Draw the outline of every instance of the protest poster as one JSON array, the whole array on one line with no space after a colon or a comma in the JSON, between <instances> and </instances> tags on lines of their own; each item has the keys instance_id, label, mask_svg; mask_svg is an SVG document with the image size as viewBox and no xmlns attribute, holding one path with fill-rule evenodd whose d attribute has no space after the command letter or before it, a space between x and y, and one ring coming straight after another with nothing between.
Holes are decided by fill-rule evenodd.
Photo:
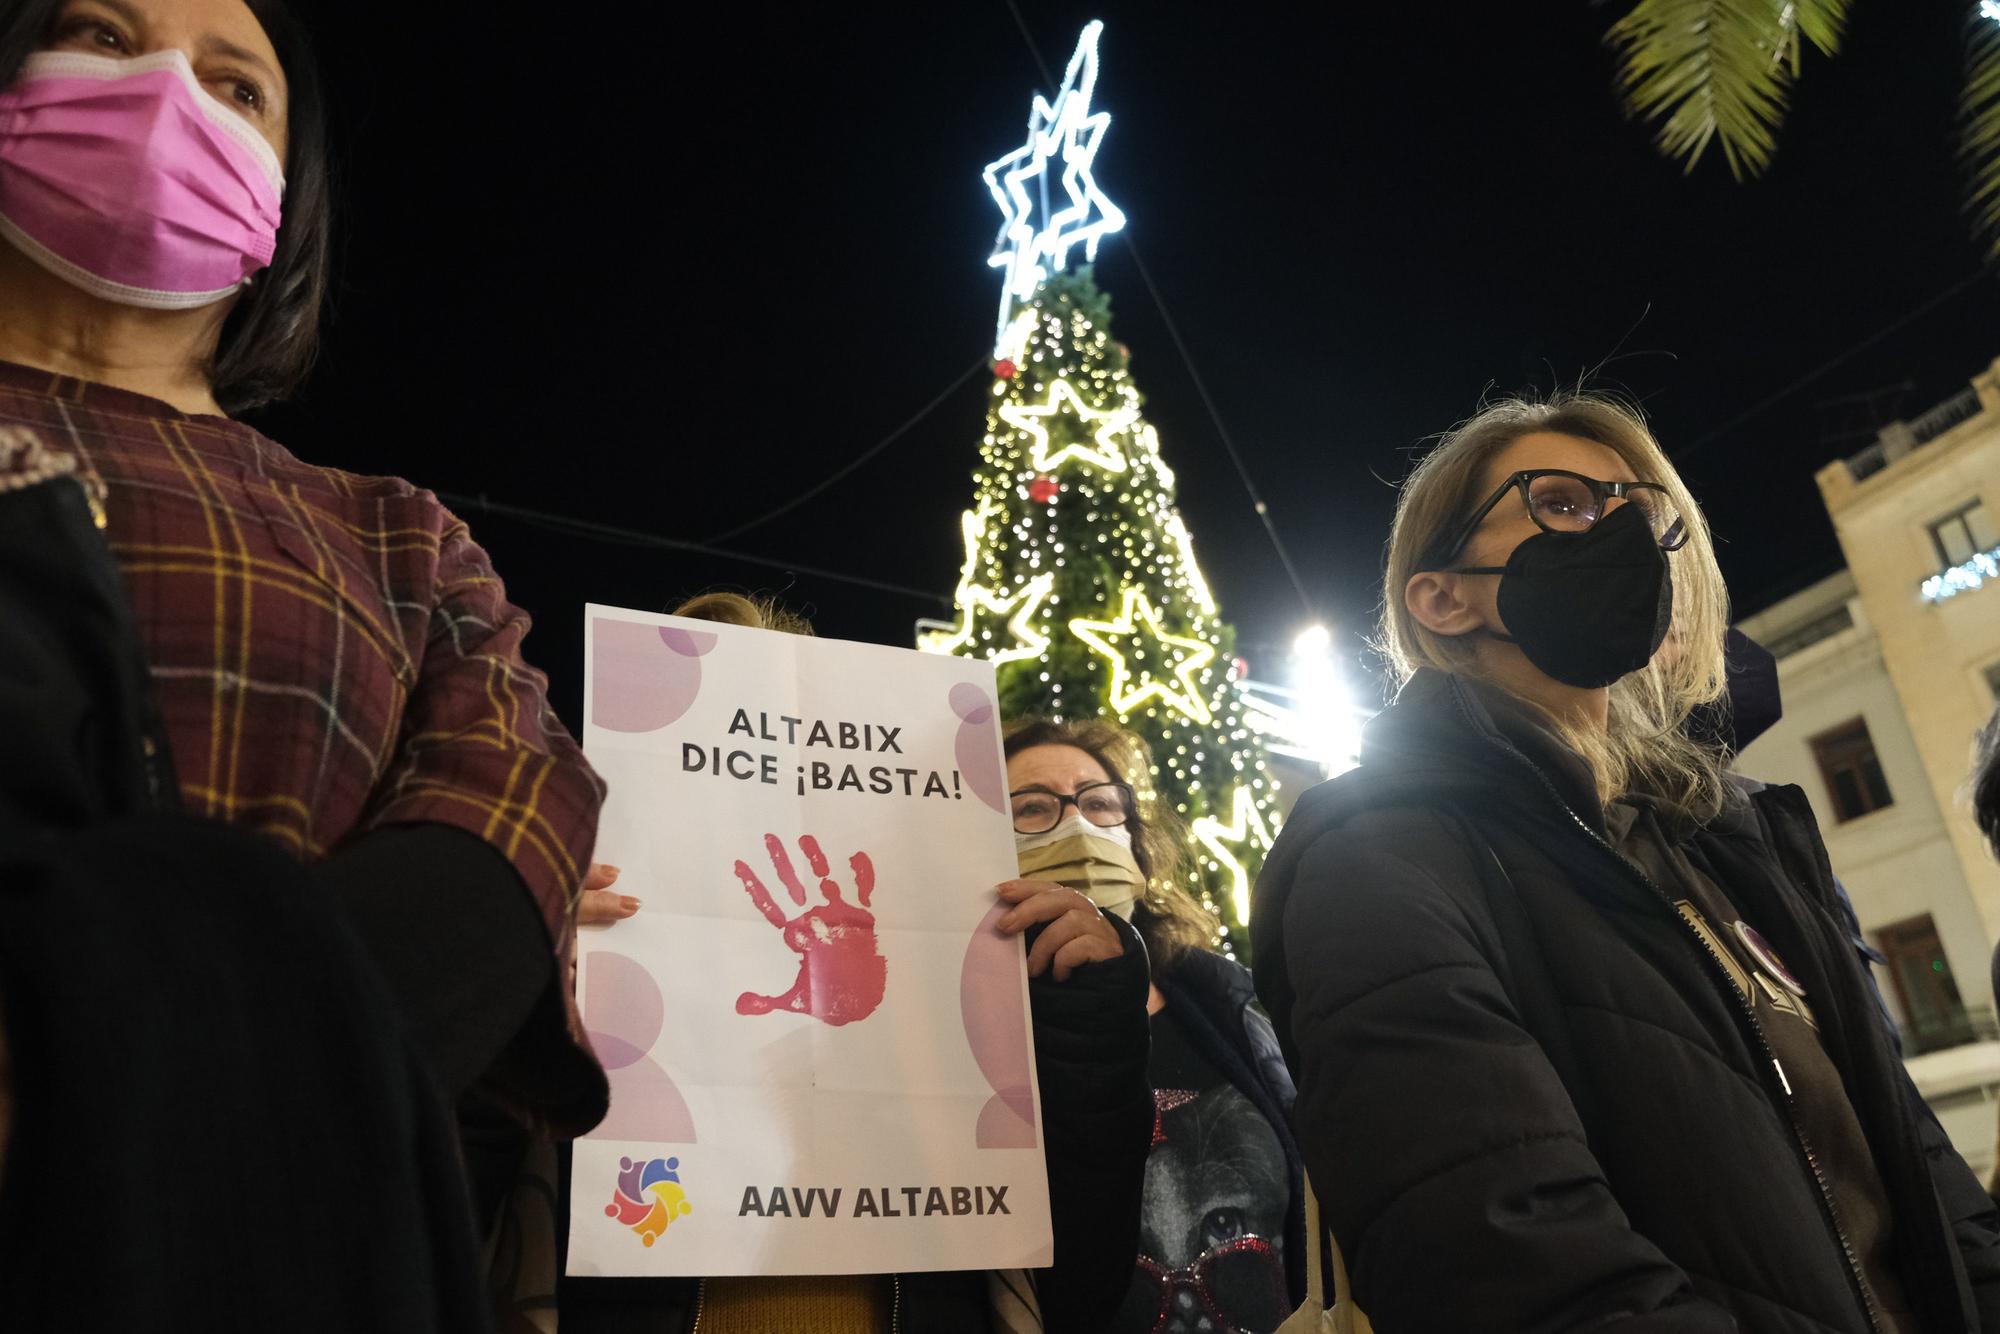
<instances>
[{"instance_id":1,"label":"protest poster","mask_svg":"<svg viewBox=\"0 0 2000 1334\"><path fill-rule=\"evenodd\" d=\"M993 930L996 884L1016 874L993 672L984 662L589 605L586 609L585 751L609 786L596 858L622 868L618 889L644 901L636 917L580 932L578 990L584 1021L612 1082L607 1120L575 1145L568 1272L604 1276L796 1275L1035 1267L1051 1262L1048 1198L1022 948Z\"/></svg>"}]
</instances>

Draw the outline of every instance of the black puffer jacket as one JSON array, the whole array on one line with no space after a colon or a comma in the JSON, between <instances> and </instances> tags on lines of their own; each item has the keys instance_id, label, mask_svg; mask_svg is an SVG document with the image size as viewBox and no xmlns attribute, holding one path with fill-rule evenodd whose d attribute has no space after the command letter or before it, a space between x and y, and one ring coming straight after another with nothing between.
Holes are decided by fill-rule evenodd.
<instances>
[{"instance_id":1,"label":"black puffer jacket","mask_svg":"<svg viewBox=\"0 0 2000 1334\"><path fill-rule=\"evenodd\" d=\"M1772 1334L1864 1334L1872 1326L1762 1037L1719 965L1658 889L1610 848L1588 771L1500 698L1444 674L1421 673L1368 729L1361 768L1306 793L1266 864L1256 891L1252 930L1259 988L1299 1081L1296 1130L1328 1221L1352 1268L1356 1298L1379 1331L1768 1331ZM1802 979L1876 1157L1894 1209L1897 1264L1927 1332L2000 1330L2000 1243L1993 1206L1903 1078L1853 950L1834 920L1831 874L1803 792L1772 787L1740 799L1693 839L1725 890Z\"/></svg>"}]
</instances>

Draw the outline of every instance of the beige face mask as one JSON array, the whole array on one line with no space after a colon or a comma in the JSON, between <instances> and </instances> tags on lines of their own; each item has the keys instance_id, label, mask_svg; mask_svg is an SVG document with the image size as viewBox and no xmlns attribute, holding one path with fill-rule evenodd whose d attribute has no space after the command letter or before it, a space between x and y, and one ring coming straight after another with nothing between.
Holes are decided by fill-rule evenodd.
<instances>
[{"instance_id":1,"label":"beige face mask","mask_svg":"<svg viewBox=\"0 0 2000 1334\"><path fill-rule=\"evenodd\" d=\"M1130 827L1099 828L1072 811L1056 828L1041 834L1016 836L1020 877L1057 882L1085 894L1095 906L1130 921L1135 903L1145 890L1145 879L1132 852Z\"/></svg>"}]
</instances>

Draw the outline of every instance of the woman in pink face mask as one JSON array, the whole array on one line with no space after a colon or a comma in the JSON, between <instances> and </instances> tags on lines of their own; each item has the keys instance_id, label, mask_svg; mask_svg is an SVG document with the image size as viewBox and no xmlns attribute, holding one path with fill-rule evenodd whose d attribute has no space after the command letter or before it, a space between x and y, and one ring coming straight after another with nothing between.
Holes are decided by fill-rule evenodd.
<instances>
[{"instance_id":1,"label":"woman in pink face mask","mask_svg":"<svg viewBox=\"0 0 2000 1334\"><path fill-rule=\"evenodd\" d=\"M480 1141L497 1119L567 1137L600 1120L608 1093L564 985L577 895L594 838L601 785L546 702L546 679L521 657L528 626L462 522L409 482L314 466L235 418L296 389L313 358L328 279L329 193L325 106L303 27L285 0L0 0L0 736L0 755L20 756L27 735L79 774L144 773L136 792L60 812L52 780L16 785L0 764L0 889L17 817L36 830L90 830L109 813L175 821L227 846L280 849L303 894L214 867L198 877L180 925L200 921L210 898L235 905L222 917L249 952L297 949L292 912L334 917L324 934L361 945L354 995L384 993L398 1016L352 1050L409 1040L427 1077L475 1128L434 1160L469 1167L480 1206L484 1181L512 1178ZM70 1050L77 1037L16 1027L66 1012L26 941L93 920L77 899L0 894L0 1053L10 1052L17 1107L5 1186L19 1195L29 1158L76 1165L97 1154L43 1135L61 1124L89 1125L127 1146L165 1138L145 1109L188 1092L143 1084L67 1119L48 1104L31 1114L33 1052ZM87 697L72 720L49 708L7 707L22 680L89 683L84 673L35 669L46 647L94 644L106 662L133 665L135 703L112 729ZM224 1015L159 1011L175 1042L216 1043L289 1005L240 978L204 994L253 996ZM274 1103L331 1109L278 1086L309 1074L332 1026L308 1022L288 1059L233 1066ZM214 1126L279 1124L214 1094ZM141 866L123 880L170 902L181 881ZM40 639L7 638L26 602L58 627ZM143 1007L152 993L110 982L93 994ZM172 1141L158 1156L168 1165L201 1160L198 1148ZM129 1057L192 1070L159 1044ZM340 1011L339 988L319 987L329 1025ZM67 1196L119 1191L68 1177ZM72 571L79 588L34 597ZM96 1233L86 1249L117 1251L117 1240ZM121 1053L97 1049L90 1059L115 1069ZM96 596L97 623L70 610Z\"/></svg>"},{"instance_id":2,"label":"woman in pink face mask","mask_svg":"<svg viewBox=\"0 0 2000 1334\"><path fill-rule=\"evenodd\" d=\"M329 253L328 153L321 88L295 20L279 5L238 0L44 0L9 6L0 28L9 84L0 96L0 358L142 393L192 414L221 415L260 406L297 388L316 350ZM292 49L282 58L271 33Z\"/></svg>"}]
</instances>

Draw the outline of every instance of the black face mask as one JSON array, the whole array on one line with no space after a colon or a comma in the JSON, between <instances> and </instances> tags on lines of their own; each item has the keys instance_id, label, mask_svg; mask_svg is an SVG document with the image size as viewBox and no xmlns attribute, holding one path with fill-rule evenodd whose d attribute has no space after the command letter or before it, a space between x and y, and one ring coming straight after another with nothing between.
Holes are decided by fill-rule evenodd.
<instances>
[{"instance_id":1,"label":"black face mask","mask_svg":"<svg viewBox=\"0 0 2000 1334\"><path fill-rule=\"evenodd\" d=\"M1498 610L1512 634L1492 632L1494 638L1518 645L1532 664L1551 679L1580 688L1605 687L1648 663L1664 641L1672 619L1672 580L1666 557L1639 507L1626 503L1582 533L1539 533L1518 544L1504 567L1456 567L1445 572L1502 575L1497 597Z\"/></svg>"}]
</instances>

